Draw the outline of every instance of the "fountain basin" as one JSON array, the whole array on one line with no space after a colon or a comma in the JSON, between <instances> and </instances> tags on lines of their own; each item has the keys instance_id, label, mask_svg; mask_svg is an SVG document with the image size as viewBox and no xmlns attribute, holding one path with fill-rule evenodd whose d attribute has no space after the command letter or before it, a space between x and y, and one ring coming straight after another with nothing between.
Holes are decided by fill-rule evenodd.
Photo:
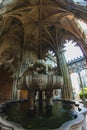
<instances>
[{"instance_id":1,"label":"fountain basin","mask_svg":"<svg viewBox=\"0 0 87 130\"><path fill-rule=\"evenodd\" d=\"M18 82L18 86L16 87L20 90L24 90L22 89L27 90L32 89L36 90L40 90L38 89L42 90L57 89L59 89L63 87L63 78L61 76L55 75L38 74L34 75L36 74L32 75L25 75L20 78L19 78Z\"/></svg>"},{"instance_id":2,"label":"fountain basin","mask_svg":"<svg viewBox=\"0 0 87 130\"><path fill-rule=\"evenodd\" d=\"M28 128L27 126L25 129L26 123L24 127L20 122L17 122L17 119L13 121L13 118L12 121L7 117L10 115L13 117L14 117L16 111L18 116L19 114L20 107L16 105L20 103L24 103L20 101L18 102L8 102L4 104L1 104L0 110L2 110L0 118L1 127L4 128L6 127L6 129L11 130L9 129L14 130L35 130L33 129L38 130L74 130L72 129L77 130L86 130L85 119L85 117L87 110L86 108L82 107L80 112L78 112L78 117L76 119L72 119L70 116L69 118L70 115L67 116L67 114L69 114L69 107L71 107L67 105L71 105L69 104L73 102L60 101L56 100L57 101L53 101L57 103L53 105L56 106L56 108L54 107L52 113L47 113L46 114L45 109L38 113L38 110L37 112L39 116L37 120L37 115L35 116L34 114L36 113L29 114L31 113L27 113L27 116L31 116L33 115L31 114L33 114L34 120L35 121L36 119L36 122L34 123L32 120L28 122L28 126ZM15 111L14 110L12 115L11 111L10 106L14 104L16 103L17 104L13 106L16 108ZM62 116L62 120L64 119L65 121L65 118L64 117L69 117L66 121L62 122L61 123L60 122L61 118ZM27 122L28 119L29 121L29 117L28 117L27 118L26 122L25 119L22 118L22 119L24 122L22 123ZM60 115L59 119L56 118L57 114L58 115L58 111ZM36 126L32 127L30 126L33 124L35 125L35 124L36 123L36 125ZM8 115L5 110L9 110ZM44 119L41 118L43 118L42 113L43 112L45 116L44 115ZM25 113L25 107L23 110L23 113ZM41 119L44 124L41 125ZM66 111L66 107L68 106L68 108ZM36 128L37 125L38 124L40 125ZM29 122L32 122L31 124L29 124ZM60 111L62 111L61 115L60 112ZM60 105L61 103L62 105L62 106ZM67 110L68 113L66 113ZM48 121L50 120L51 122ZM56 117L55 115L56 113ZM53 117L53 121L52 119ZM59 126L59 122L60 124ZM4 130L3 128L2 130ZM47 114L49 115L46 115ZM63 115L64 113L64 116ZM15 122L17 123L14 123ZM19 125L20 124L22 125Z\"/></svg>"}]
</instances>

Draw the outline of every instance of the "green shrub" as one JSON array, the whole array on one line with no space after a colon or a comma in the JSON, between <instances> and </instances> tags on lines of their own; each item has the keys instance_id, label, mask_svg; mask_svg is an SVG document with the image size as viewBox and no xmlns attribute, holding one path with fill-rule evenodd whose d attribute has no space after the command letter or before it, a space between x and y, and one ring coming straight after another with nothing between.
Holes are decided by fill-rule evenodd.
<instances>
[{"instance_id":1,"label":"green shrub","mask_svg":"<svg viewBox=\"0 0 87 130\"><path fill-rule=\"evenodd\" d=\"M86 87L82 89L84 90L83 91L81 90L79 94L81 100L82 98L83 100L83 95L87 100L87 87ZM84 91L84 96L83 94Z\"/></svg>"}]
</instances>

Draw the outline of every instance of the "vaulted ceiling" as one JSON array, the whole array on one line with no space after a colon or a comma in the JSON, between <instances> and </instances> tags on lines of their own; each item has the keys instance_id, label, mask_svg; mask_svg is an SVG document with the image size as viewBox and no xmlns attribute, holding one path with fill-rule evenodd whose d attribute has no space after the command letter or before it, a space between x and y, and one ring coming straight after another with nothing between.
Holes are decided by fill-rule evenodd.
<instances>
[{"instance_id":1,"label":"vaulted ceiling","mask_svg":"<svg viewBox=\"0 0 87 130\"><path fill-rule=\"evenodd\" d=\"M87 50L86 37L84 33L78 24L77 20L79 19L85 21L83 22L87 23L87 7L78 5L76 5L73 1L69 0L14 0L13 2L6 4L3 3L0 7L0 64L5 64L11 66L11 69L15 71L15 68L18 68L18 64L19 65L25 61L25 59L33 60L38 59L44 58L48 50L52 50L56 53L57 53L58 49L62 47L63 47L64 41L66 39L72 39L76 41L81 48L85 56L87 56Z\"/></svg>"}]
</instances>

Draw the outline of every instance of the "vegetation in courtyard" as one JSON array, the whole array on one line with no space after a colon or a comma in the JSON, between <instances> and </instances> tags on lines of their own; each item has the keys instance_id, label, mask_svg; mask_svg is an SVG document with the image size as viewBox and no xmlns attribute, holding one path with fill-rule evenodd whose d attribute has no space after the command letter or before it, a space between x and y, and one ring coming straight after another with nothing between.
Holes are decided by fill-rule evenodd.
<instances>
[{"instance_id":1,"label":"vegetation in courtyard","mask_svg":"<svg viewBox=\"0 0 87 130\"><path fill-rule=\"evenodd\" d=\"M81 97L79 98L83 100L84 97L86 100L87 96L87 87L84 87L82 91L81 89L79 96Z\"/></svg>"}]
</instances>

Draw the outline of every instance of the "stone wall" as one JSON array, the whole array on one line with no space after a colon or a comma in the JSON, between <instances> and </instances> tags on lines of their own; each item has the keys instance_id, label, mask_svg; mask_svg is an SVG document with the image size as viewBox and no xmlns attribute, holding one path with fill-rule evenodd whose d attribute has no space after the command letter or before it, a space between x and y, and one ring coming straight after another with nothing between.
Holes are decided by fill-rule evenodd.
<instances>
[{"instance_id":1,"label":"stone wall","mask_svg":"<svg viewBox=\"0 0 87 130\"><path fill-rule=\"evenodd\" d=\"M13 82L10 76L11 76L11 73L7 71L9 71L9 69L5 69L3 65L0 69L0 102L8 100L11 100L12 98L12 86Z\"/></svg>"},{"instance_id":2,"label":"stone wall","mask_svg":"<svg viewBox=\"0 0 87 130\"><path fill-rule=\"evenodd\" d=\"M28 91L26 90L20 90L20 99L27 99L28 95Z\"/></svg>"}]
</instances>

